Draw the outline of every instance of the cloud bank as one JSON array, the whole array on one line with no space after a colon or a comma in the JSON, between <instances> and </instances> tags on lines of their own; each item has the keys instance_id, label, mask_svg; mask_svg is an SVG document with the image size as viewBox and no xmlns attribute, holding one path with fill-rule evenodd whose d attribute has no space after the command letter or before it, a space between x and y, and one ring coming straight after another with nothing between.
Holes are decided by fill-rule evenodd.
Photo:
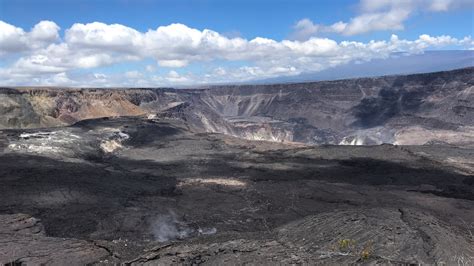
<instances>
[{"instance_id":1,"label":"cloud bank","mask_svg":"<svg viewBox=\"0 0 474 266\"><path fill-rule=\"evenodd\" d=\"M296 75L304 72L317 71L356 61L366 61L388 57L395 52L420 53L427 49L434 49L447 46L468 49L474 47L474 42L470 36L459 39L447 35L439 36L420 35L418 39L412 40L399 39L395 34L388 40L362 42L346 41L338 42L327 38L311 37L306 40L286 40L278 41L262 37L258 37L250 40L239 37L228 37L209 29L199 30L180 24L173 24L142 32L120 24L106 24L98 22L83 24L77 23L65 30L63 36L59 35L60 27L52 21L41 21L28 31L0 20L0 60L10 63L0 66L0 77L4 85L56 85L79 86L170 86L245 81L289 75ZM103 69L109 66L128 63L143 64L143 68L124 71L120 73L103 73ZM198 73L187 70L192 64L201 66L202 70ZM367 5L364 10L379 10L383 7ZM440 4L435 8L442 9L446 6ZM311 22L304 20L302 24ZM144 63L154 61L155 64Z\"/></svg>"},{"instance_id":2,"label":"cloud bank","mask_svg":"<svg viewBox=\"0 0 474 266\"><path fill-rule=\"evenodd\" d=\"M392 30L390 31L404 30L404 22L417 12L445 12L452 9L463 8L474 8L474 2L471 0L361 0L359 4L359 14L346 22L342 21L336 22L331 25L318 24L306 18L299 21L294 25L294 32L292 35L293 38L299 40L305 40L323 33L335 33L347 36L362 34L375 31Z\"/></svg>"}]
</instances>

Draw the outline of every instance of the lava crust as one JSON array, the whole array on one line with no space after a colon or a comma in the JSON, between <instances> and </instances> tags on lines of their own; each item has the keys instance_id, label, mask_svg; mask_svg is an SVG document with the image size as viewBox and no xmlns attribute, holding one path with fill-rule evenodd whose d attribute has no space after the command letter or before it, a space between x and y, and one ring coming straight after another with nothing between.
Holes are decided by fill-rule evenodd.
<instances>
[{"instance_id":1,"label":"lava crust","mask_svg":"<svg viewBox=\"0 0 474 266\"><path fill-rule=\"evenodd\" d=\"M474 222L473 150L449 146L313 146L245 140L224 135L190 131L182 121L173 119L115 118L83 121L73 126L39 130L5 130L1 132L0 178L2 238L6 244L0 250L0 262L51 263L57 264L70 263L128 262L133 264L204 263L214 264L233 263L354 263L359 262L390 263L455 263L473 258L471 226ZM114 150L103 145L114 141ZM366 249L369 255L361 255Z\"/></svg>"}]
</instances>

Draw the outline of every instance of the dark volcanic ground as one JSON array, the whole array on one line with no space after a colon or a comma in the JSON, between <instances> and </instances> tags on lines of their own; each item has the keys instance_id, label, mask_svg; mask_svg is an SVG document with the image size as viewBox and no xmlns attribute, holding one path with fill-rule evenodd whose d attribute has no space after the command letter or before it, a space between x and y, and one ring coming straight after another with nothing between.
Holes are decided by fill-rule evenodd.
<instances>
[{"instance_id":1,"label":"dark volcanic ground","mask_svg":"<svg viewBox=\"0 0 474 266\"><path fill-rule=\"evenodd\" d=\"M474 253L474 149L445 146L309 146L244 140L219 134L194 133L180 120L133 118L85 120L69 127L38 130L0 130L0 208L0 263L25 263L69 264L129 262L133 264L221 264L329 263L440 263L472 265Z\"/></svg>"}]
</instances>

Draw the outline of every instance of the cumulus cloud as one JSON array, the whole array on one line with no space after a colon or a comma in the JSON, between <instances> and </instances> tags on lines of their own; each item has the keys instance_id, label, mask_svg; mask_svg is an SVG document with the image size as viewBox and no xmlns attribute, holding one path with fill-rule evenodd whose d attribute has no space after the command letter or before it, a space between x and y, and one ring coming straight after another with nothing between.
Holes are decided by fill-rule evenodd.
<instances>
[{"instance_id":1,"label":"cumulus cloud","mask_svg":"<svg viewBox=\"0 0 474 266\"><path fill-rule=\"evenodd\" d=\"M29 32L25 32L22 28L17 27L0 20L0 56L8 54L37 49L44 47L58 40L59 38L59 26L50 21L42 21L35 25Z\"/></svg>"},{"instance_id":2,"label":"cumulus cloud","mask_svg":"<svg viewBox=\"0 0 474 266\"><path fill-rule=\"evenodd\" d=\"M34 26L29 34L29 38L30 38L32 43L35 44L41 43L48 44L54 42L59 39L59 35L58 31L60 30L60 27L55 23L51 21L42 21L40 22Z\"/></svg>"},{"instance_id":3,"label":"cumulus cloud","mask_svg":"<svg viewBox=\"0 0 474 266\"><path fill-rule=\"evenodd\" d=\"M399 0L395 1L391 0L361 0L359 4L360 13L346 22L340 21L330 25L318 24L307 18L298 21L294 26L293 38L299 40L304 40L322 33L335 33L347 36L361 34L376 31L382 31L386 30L395 31L404 29L404 22L412 15L416 12L441 12L462 7L474 8L474 2L467 0Z\"/></svg>"},{"instance_id":4,"label":"cumulus cloud","mask_svg":"<svg viewBox=\"0 0 474 266\"><path fill-rule=\"evenodd\" d=\"M173 24L142 32L124 25L95 22L84 24L77 23L66 29L64 37L59 36L59 28L54 22L41 21L29 31L0 21L0 56L13 56L17 58L11 64L0 69L3 85L68 83L75 85L128 86L130 82L135 86L147 86L195 84L242 81L286 75L295 75L305 72L313 72L355 61L366 61L388 57L395 52L419 53L431 48L454 46L469 49L474 46L471 36L460 39L449 36L437 36L421 35L417 40L403 40L394 35L388 40L363 42L347 41L337 42L328 38L312 37L306 40L287 40L277 41L269 38L259 37L249 40L239 37L227 37L210 29L198 30L182 24ZM75 74L78 70L85 69L94 73L95 69L119 63L148 61L154 60L157 65L148 65L122 73L104 75L97 73L87 76ZM194 63L216 67L203 69L199 75L190 72L178 70ZM366 4L360 8L368 12L385 8L392 9L382 1L377 5ZM306 19L299 26L309 28L308 33L313 34L321 30L319 26ZM343 23L330 26L332 30L345 30L356 27ZM167 70L162 74L157 73L158 66ZM238 62L233 66L228 66L223 62ZM387 20L387 24L397 23Z\"/></svg>"},{"instance_id":5,"label":"cumulus cloud","mask_svg":"<svg viewBox=\"0 0 474 266\"><path fill-rule=\"evenodd\" d=\"M105 48L111 51L134 54L139 53L135 48L139 47L142 40L142 34L134 29L118 24L113 24L109 25L98 22L95 22L86 24L77 23L73 24L71 28L66 30L65 37L66 43L72 48L82 49L101 50Z\"/></svg>"}]
</instances>

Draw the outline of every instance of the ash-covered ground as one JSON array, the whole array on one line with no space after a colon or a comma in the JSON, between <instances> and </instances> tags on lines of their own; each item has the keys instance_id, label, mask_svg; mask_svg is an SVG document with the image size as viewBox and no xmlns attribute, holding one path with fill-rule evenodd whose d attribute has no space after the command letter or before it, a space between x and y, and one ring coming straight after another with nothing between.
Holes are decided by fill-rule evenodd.
<instances>
[{"instance_id":1,"label":"ash-covered ground","mask_svg":"<svg viewBox=\"0 0 474 266\"><path fill-rule=\"evenodd\" d=\"M121 263L156 265L161 264L337 264L360 263L374 264L405 263L470 265L474 264L474 149L449 145L411 146L380 145L376 146L308 146L304 144L252 141L219 134L197 132L189 128L185 120L142 117L84 120L71 126L40 129L12 129L0 131L0 263L52 264L61 265Z\"/></svg>"}]
</instances>

